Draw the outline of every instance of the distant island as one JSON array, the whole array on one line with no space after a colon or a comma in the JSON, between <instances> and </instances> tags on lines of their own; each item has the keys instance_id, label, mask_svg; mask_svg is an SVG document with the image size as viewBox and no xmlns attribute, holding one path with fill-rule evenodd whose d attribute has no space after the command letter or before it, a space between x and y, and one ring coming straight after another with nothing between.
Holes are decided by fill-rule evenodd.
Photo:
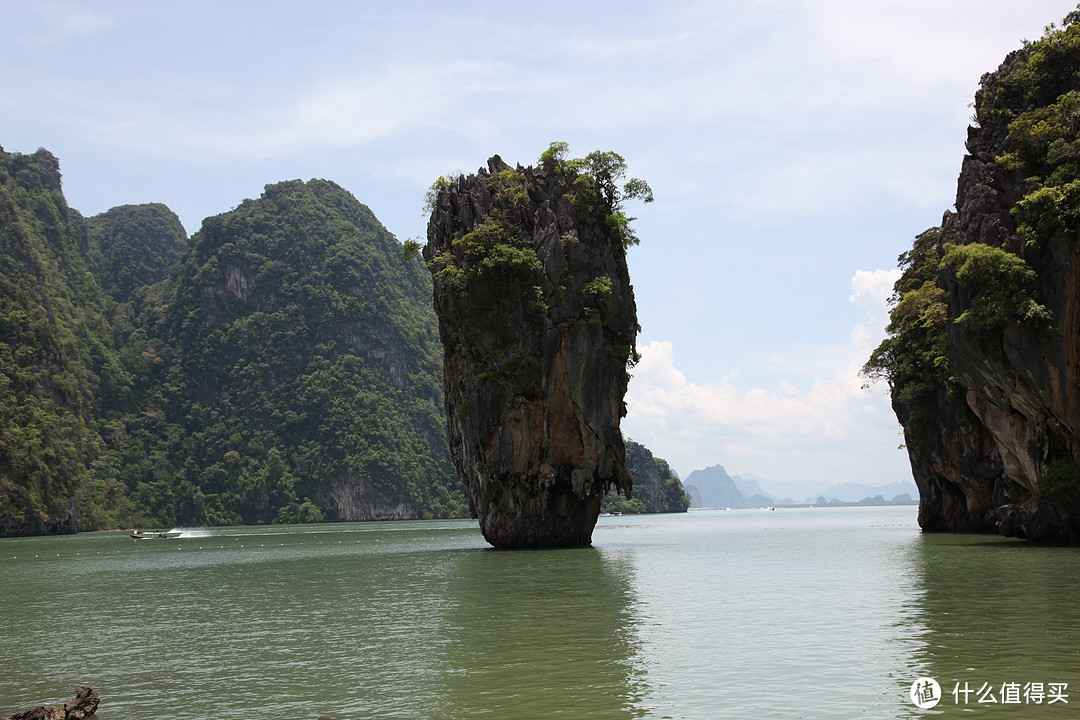
<instances>
[{"instance_id":1,"label":"distant island","mask_svg":"<svg viewBox=\"0 0 1080 720\"><path fill-rule=\"evenodd\" d=\"M762 482L769 484L765 479L754 476L729 475L723 466L716 465L690 473L683 482L694 508L718 508L739 509L771 507L890 505L910 505L918 502L912 497L918 492L913 482L899 482L881 486L856 483L845 483L830 485L823 483L777 483L774 493L762 489ZM775 491L808 490L817 494L795 498L779 495Z\"/></svg>"}]
</instances>

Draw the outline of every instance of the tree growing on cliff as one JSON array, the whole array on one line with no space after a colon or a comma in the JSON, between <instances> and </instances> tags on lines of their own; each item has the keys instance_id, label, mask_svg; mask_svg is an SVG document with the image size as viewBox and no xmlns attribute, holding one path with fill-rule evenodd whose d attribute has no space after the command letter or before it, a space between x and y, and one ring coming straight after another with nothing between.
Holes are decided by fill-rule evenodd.
<instances>
[{"instance_id":1,"label":"tree growing on cliff","mask_svg":"<svg viewBox=\"0 0 1080 720\"><path fill-rule=\"evenodd\" d=\"M969 305L956 319L955 323L966 324L974 334L988 343L994 343L1008 323L1022 323L1032 327L1046 327L1053 318L1044 306L1034 299L1036 274L1023 259L1003 249L980 243L970 243L965 245L947 245L941 263L941 268L955 275L958 284L971 294Z\"/></svg>"},{"instance_id":2,"label":"tree growing on cliff","mask_svg":"<svg viewBox=\"0 0 1080 720\"><path fill-rule=\"evenodd\" d=\"M886 380L894 394L906 404L923 408L932 402L933 395L949 377L945 353L948 316L945 293L936 283L939 264L938 244L940 233L938 228L931 228L916 237L912 248L897 259L902 274L895 284L890 301L890 321L886 329L887 336L873 352L861 370L870 382Z\"/></svg>"},{"instance_id":3,"label":"tree growing on cliff","mask_svg":"<svg viewBox=\"0 0 1080 720\"><path fill-rule=\"evenodd\" d=\"M613 151L594 151L584 158L568 159L569 146L566 142L558 141L551 143L546 151L539 157L539 165L549 171L561 174L576 176L573 186L585 196L591 192L598 193L607 208L607 223L621 237L623 248L638 244L639 240L629 224L634 218L625 215L623 205L626 200L639 200L646 204L654 201L653 191L646 181L639 178L630 178L625 180L628 167L624 157ZM584 197L580 197L577 202L589 202Z\"/></svg>"},{"instance_id":4,"label":"tree growing on cliff","mask_svg":"<svg viewBox=\"0 0 1080 720\"><path fill-rule=\"evenodd\" d=\"M1008 323L1023 323L1033 327L1044 327L1051 319L1047 309L1034 299L1035 274L1023 259L1005 250L980 243L940 246L940 229L932 228L916 237L912 250L902 254L898 260L902 275L894 286L886 338L872 353L861 372L871 382L883 379L888 382L897 400L914 411L917 419L931 410L933 396L950 378L947 357L947 333L950 322L964 325L985 343L994 343ZM945 290L938 285L941 272L952 275L970 296L967 308L956 318L950 317Z\"/></svg>"}]
</instances>

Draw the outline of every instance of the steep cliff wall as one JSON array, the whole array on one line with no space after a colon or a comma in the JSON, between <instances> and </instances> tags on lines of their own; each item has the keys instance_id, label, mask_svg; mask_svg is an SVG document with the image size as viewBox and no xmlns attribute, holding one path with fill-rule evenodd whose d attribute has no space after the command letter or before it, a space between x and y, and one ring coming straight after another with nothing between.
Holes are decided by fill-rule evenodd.
<instances>
[{"instance_id":1,"label":"steep cliff wall","mask_svg":"<svg viewBox=\"0 0 1080 720\"><path fill-rule=\"evenodd\" d=\"M994 531L1046 542L1078 543L1080 536L1080 243L1080 30L1075 12L1062 27L1010 55L996 72L984 76L976 100L976 125L971 126L957 191L956 210L945 214L940 230L924 234L900 260L906 272L897 286L889 338L870 360L892 383L893 405L904 428L914 475L921 493L920 522L925 530Z\"/></svg>"},{"instance_id":2,"label":"steep cliff wall","mask_svg":"<svg viewBox=\"0 0 1080 720\"><path fill-rule=\"evenodd\" d=\"M118 403L128 390L128 378L118 359L110 329L117 321L85 263L87 225L80 214L68 207L62 191L58 160L45 149L30 155L0 151L0 536L73 532L87 526L97 482L89 467L101 447L101 434L96 422L100 408Z\"/></svg>"},{"instance_id":3,"label":"steep cliff wall","mask_svg":"<svg viewBox=\"0 0 1080 720\"><path fill-rule=\"evenodd\" d=\"M434 315L429 305L430 277L417 257L402 258L402 247L367 208L341 187L324 179L270 184L262 196L205 222L192 239L175 274L175 293L164 320L177 347L174 412L187 434L185 486L195 501L190 511L199 522L219 523L239 519L246 523L296 520L306 499L325 509L325 518L351 521L462 516L466 507L447 452L439 378L439 346Z\"/></svg>"},{"instance_id":4,"label":"steep cliff wall","mask_svg":"<svg viewBox=\"0 0 1080 720\"><path fill-rule=\"evenodd\" d=\"M611 183L621 174L588 174L583 167L549 155L546 167L512 168L496 156L475 174L435 184L424 256L433 272L435 303L444 350L444 378L450 451L486 540L499 547L588 545L604 493L613 485L630 494L620 423L637 327L636 310L625 259L625 246L631 238Z\"/></svg>"}]
</instances>

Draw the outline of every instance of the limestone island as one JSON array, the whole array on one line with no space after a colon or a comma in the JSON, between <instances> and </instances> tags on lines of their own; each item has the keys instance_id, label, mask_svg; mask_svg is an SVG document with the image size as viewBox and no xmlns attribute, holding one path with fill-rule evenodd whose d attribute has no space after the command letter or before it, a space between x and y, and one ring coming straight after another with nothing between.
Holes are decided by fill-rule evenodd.
<instances>
[{"instance_id":1,"label":"limestone island","mask_svg":"<svg viewBox=\"0 0 1080 720\"><path fill-rule=\"evenodd\" d=\"M617 153L597 151L582 159L568 159L566 143L553 143L535 167L511 167L496 155L474 174L436 180L428 196L430 216L423 255L434 278L433 298L443 346L446 420L452 458L465 489L470 509L488 542L499 548L589 546L603 496L613 487L629 497L631 488L620 424L639 325L626 262L627 247L638 242L621 207L627 198L651 202L652 192L643 180L625 179L626 163Z\"/></svg>"}]
</instances>

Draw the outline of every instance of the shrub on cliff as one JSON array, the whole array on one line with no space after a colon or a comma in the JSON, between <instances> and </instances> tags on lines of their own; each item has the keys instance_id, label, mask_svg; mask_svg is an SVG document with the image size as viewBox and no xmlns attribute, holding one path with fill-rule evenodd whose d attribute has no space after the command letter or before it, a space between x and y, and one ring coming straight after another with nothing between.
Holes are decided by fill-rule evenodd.
<instances>
[{"instance_id":1,"label":"shrub on cliff","mask_svg":"<svg viewBox=\"0 0 1080 720\"><path fill-rule=\"evenodd\" d=\"M887 336L873 352L861 371L871 382L883 379L888 382L895 399L912 413L911 421L918 425L926 424L932 414L935 395L949 378L946 356L946 341L948 310L945 300L945 291L936 285L939 266L938 242L940 237L939 228L932 228L917 236L911 249L897 259L903 274L894 285Z\"/></svg>"},{"instance_id":2,"label":"shrub on cliff","mask_svg":"<svg viewBox=\"0 0 1080 720\"><path fill-rule=\"evenodd\" d=\"M1034 328L1046 327L1052 319L1045 306L1035 300L1035 273L1023 259L1003 249L980 243L940 247L940 231L935 227L916 237L911 251L903 253L898 260L902 273L893 290L887 336L872 353L861 372L871 381L886 379L896 401L910 413L909 424L918 428L929 421L934 413L934 398L940 390L947 387L951 376L948 368L947 335L950 322L963 325L985 344L993 345L1010 322ZM950 317L946 290L939 285L941 272L950 274L969 295L968 307L955 318Z\"/></svg>"},{"instance_id":3,"label":"shrub on cliff","mask_svg":"<svg viewBox=\"0 0 1080 720\"><path fill-rule=\"evenodd\" d=\"M630 178L623 182L628 168L626 161L620 154L610 151L595 151L583 158L568 158L569 147L566 142L559 141L551 143L546 151L539 157L539 165L547 171L574 177L574 192L571 200L579 211L586 214L601 203L606 207L605 222L614 235L620 238L623 250L640 242L630 224L634 218L625 215L623 202L634 198L648 204L653 201L654 195L647 182L639 178Z\"/></svg>"},{"instance_id":4,"label":"shrub on cliff","mask_svg":"<svg viewBox=\"0 0 1080 720\"><path fill-rule=\"evenodd\" d=\"M1034 328L1046 326L1052 318L1045 307L1034 299L1036 274L1023 259L1006 250L981 243L972 243L964 245L948 245L940 266L954 275L958 284L972 295L967 308L954 321L966 325L976 336L988 342L998 338L1009 323L1020 323Z\"/></svg>"},{"instance_id":5,"label":"shrub on cliff","mask_svg":"<svg viewBox=\"0 0 1080 720\"><path fill-rule=\"evenodd\" d=\"M1080 502L1080 469L1071 459L1063 458L1051 463L1046 474L1038 481L1037 492L1038 497L1057 503L1067 503L1074 504Z\"/></svg>"}]
</instances>

